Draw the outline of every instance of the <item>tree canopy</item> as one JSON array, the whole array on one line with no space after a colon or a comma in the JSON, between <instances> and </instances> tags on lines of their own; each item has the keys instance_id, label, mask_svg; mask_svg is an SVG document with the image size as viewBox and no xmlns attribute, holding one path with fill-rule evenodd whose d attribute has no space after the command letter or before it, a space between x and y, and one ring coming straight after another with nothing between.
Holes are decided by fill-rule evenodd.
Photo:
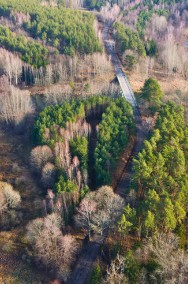
<instances>
[{"instance_id":1,"label":"tree canopy","mask_svg":"<svg viewBox=\"0 0 188 284\"><path fill-rule=\"evenodd\" d=\"M143 234L147 234L159 229L164 230L173 230L184 221L188 207L187 199L188 173L187 157L188 153L188 130L184 120L184 113L183 108L171 103L169 103L162 106L155 128L149 140L145 141L143 150L139 153L138 157L134 160L133 166L134 170L133 186L135 186L138 203L136 210L137 214L136 221L136 225Z\"/></svg>"},{"instance_id":2,"label":"tree canopy","mask_svg":"<svg viewBox=\"0 0 188 284\"><path fill-rule=\"evenodd\" d=\"M160 108L162 102L161 100L163 96L163 93L157 80L153 79L154 78L150 78L146 80L143 87L141 91L141 95L144 100L149 103L149 108L152 113L159 109L159 106Z\"/></svg>"},{"instance_id":3,"label":"tree canopy","mask_svg":"<svg viewBox=\"0 0 188 284\"><path fill-rule=\"evenodd\" d=\"M6 0L0 0L0 16L7 17L16 23L16 18L20 16L20 19L24 14L21 27L26 31L36 40L40 39L46 44L52 46L61 53L72 56L76 53L85 54L102 51L99 41L96 36L93 26L94 22L94 17L92 14L76 10L67 9L62 7L56 7L42 6L39 0L30 1L24 0L11 0L7 2Z\"/></svg>"}]
</instances>

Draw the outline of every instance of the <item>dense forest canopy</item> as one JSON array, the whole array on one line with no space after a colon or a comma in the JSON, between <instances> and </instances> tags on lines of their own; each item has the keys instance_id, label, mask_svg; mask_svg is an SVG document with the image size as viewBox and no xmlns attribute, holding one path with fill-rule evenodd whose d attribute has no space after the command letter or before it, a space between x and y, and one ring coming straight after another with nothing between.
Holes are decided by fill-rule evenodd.
<instances>
[{"instance_id":1,"label":"dense forest canopy","mask_svg":"<svg viewBox=\"0 0 188 284\"><path fill-rule=\"evenodd\" d=\"M34 41L28 40L25 36L17 35L14 33L8 28L1 25L0 26L0 45L4 48L10 51L14 52L18 52L18 53L23 61L32 65L36 68L38 68L42 66L45 67L48 61L48 50L42 45Z\"/></svg>"},{"instance_id":2,"label":"dense forest canopy","mask_svg":"<svg viewBox=\"0 0 188 284\"><path fill-rule=\"evenodd\" d=\"M187 158L188 156L188 130L184 120L184 109L172 103L169 103L162 106L154 129L149 139L145 141L143 150L139 153L138 157L134 160L134 169L133 184L136 191L136 197L137 203L136 212L132 216L130 213L130 221L134 223L134 228L144 235L152 234L158 230L174 230L184 222L188 208L187 198L188 172Z\"/></svg>"},{"instance_id":3,"label":"dense forest canopy","mask_svg":"<svg viewBox=\"0 0 188 284\"><path fill-rule=\"evenodd\" d=\"M101 51L101 47L99 41L96 37L93 26L94 22L94 17L92 14L80 11L68 9L61 7L55 7L41 6L40 1L34 0L36 1L16 1L12 0L8 1L0 0L0 15L8 18L15 22L17 18L20 18L22 23L21 27L30 34L33 38L42 40L45 43L57 49L61 53L69 55L74 55L75 53L86 54ZM23 12L26 16L24 17Z\"/></svg>"}]
</instances>

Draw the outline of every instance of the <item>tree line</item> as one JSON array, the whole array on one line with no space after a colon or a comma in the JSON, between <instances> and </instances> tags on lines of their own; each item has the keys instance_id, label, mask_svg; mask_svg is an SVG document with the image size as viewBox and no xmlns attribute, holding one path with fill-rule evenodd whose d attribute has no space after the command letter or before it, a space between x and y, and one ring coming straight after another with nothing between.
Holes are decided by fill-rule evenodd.
<instances>
[{"instance_id":1,"label":"tree line","mask_svg":"<svg viewBox=\"0 0 188 284\"><path fill-rule=\"evenodd\" d=\"M99 126L98 136L98 140L95 151L95 166L97 178L97 185L110 185L112 180L112 175L115 168L120 155L127 145L130 139L130 135L134 133L133 111L130 105L123 98L119 98L110 103L102 117L102 120Z\"/></svg>"}]
</instances>

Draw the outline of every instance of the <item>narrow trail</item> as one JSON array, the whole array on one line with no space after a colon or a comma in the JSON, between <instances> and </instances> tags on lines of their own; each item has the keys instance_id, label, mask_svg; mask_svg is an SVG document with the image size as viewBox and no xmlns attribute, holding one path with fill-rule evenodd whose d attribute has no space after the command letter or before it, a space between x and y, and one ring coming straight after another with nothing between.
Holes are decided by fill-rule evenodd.
<instances>
[{"instance_id":1,"label":"narrow trail","mask_svg":"<svg viewBox=\"0 0 188 284\"><path fill-rule=\"evenodd\" d=\"M123 197L126 197L127 192L129 188L133 172L132 171L132 162L133 158L138 154L146 137L144 132L141 118L134 94L129 83L127 78L123 72L121 63L115 51L112 47L110 43L110 39L109 32L111 26L110 24L106 24L103 31L103 38L105 47L108 54L111 58L112 63L114 67L116 75L122 90L122 94L127 101L132 105L134 113L134 118L136 126L136 143L134 146L132 154L127 164L125 165L124 172L118 185L116 189L116 192ZM104 239L96 239L100 237L95 235L92 241L87 244L84 250L79 258L70 278L67 283L70 284L89 284L88 279L93 267L93 265L97 258L102 244Z\"/></svg>"}]
</instances>

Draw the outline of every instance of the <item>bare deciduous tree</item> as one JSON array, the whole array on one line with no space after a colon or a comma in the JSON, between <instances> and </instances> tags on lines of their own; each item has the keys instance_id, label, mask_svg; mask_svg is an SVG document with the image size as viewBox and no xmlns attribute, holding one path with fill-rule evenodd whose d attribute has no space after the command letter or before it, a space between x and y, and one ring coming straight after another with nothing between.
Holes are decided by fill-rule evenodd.
<instances>
[{"instance_id":1,"label":"bare deciduous tree","mask_svg":"<svg viewBox=\"0 0 188 284\"><path fill-rule=\"evenodd\" d=\"M38 146L34 148L31 152L30 157L30 163L32 167L33 170L37 172L41 172L42 168L44 167L46 163L53 161L53 155L52 151L50 147L46 145L42 146Z\"/></svg>"},{"instance_id":2,"label":"bare deciduous tree","mask_svg":"<svg viewBox=\"0 0 188 284\"><path fill-rule=\"evenodd\" d=\"M77 210L77 214L75 217L76 224L86 230L87 230L87 232L90 239L90 236L92 228L92 220L94 215L96 211L96 202L92 200L88 199L87 200L87 196L86 198L84 198L80 204L79 208Z\"/></svg>"},{"instance_id":3,"label":"bare deciduous tree","mask_svg":"<svg viewBox=\"0 0 188 284\"><path fill-rule=\"evenodd\" d=\"M119 195L115 194L112 188L108 186L102 186L96 193L94 197L94 199L97 204L97 209L98 209L93 219L93 225L94 229L100 233L102 235L108 231L110 229L114 228L116 225L116 223L120 217L121 216L124 205L124 200Z\"/></svg>"},{"instance_id":4,"label":"bare deciduous tree","mask_svg":"<svg viewBox=\"0 0 188 284\"><path fill-rule=\"evenodd\" d=\"M107 270L107 274L103 282L103 283L114 284L127 284L129 283L127 278L126 278L124 273L125 269L125 258L122 256L120 256L119 253L114 261L113 260L110 266Z\"/></svg>"},{"instance_id":5,"label":"bare deciduous tree","mask_svg":"<svg viewBox=\"0 0 188 284\"><path fill-rule=\"evenodd\" d=\"M89 234L92 228L96 232L100 233L102 236L106 233L116 225L119 218L121 216L124 204L124 200L118 195L114 193L112 188L108 186L104 186L97 190L98 191L88 193L81 203L81 204L78 210L78 214L75 218L77 222L77 224L84 228L88 229Z\"/></svg>"},{"instance_id":6,"label":"bare deciduous tree","mask_svg":"<svg viewBox=\"0 0 188 284\"><path fill-rule=\"evenodd\" d=\"M0 212L2 213L7 210L9 209L13 209L19 206L21 201L21 198L19 192L15 191L11 185L5 182L0 182Z\"/></svg>"},{"instance_id":7,"label":"bare deciduous tree","mask_svg":"<svg viewBox=\"0 0 188 284\"><path fill-rule=\"evenodd\" d=\"M72 236L68 235L63 236L61 230L62 222L60 216L57 214L53 213L44 218L39 218L33 221L28 225L27 230L27 237L33 247L36 257L44 263L45 265L50 266L57 270L59 275L64 281L67 280L68 275L70 271L70 265L74 259L76 254L78 251L78 244Z\"/></svg>"},{"instance_id":8,"label":"bare deciduous tree","mask_svg":"<svg viewBox=\"0 0 188 284\"><path fill-rule=\"evenodd\" d=\"M159 283L166 283L183 284L188 282L188 253L183 250L179 249L179 241L178 237L171 233L167 234L159 233L155 236L149 240L145 247L145 257L148 257L148 255L152 255L160 266L153 274L151 277L155 282L158 278Z\"/></svg>"},{"instance_id":9,"label":"bare deciduous tree","mask_svg":"<svg viewBox=\"0 0 188 284\"><path fill-rule=\"evenodd\" d=\"M5 182L0 182L0 227L4 229L8 229L16 224L18 224L20 221L20 217L16 210L19 206L21 202L21 198L19 192L15 191L11 185Z\"/></svg>"}]
</instances>

